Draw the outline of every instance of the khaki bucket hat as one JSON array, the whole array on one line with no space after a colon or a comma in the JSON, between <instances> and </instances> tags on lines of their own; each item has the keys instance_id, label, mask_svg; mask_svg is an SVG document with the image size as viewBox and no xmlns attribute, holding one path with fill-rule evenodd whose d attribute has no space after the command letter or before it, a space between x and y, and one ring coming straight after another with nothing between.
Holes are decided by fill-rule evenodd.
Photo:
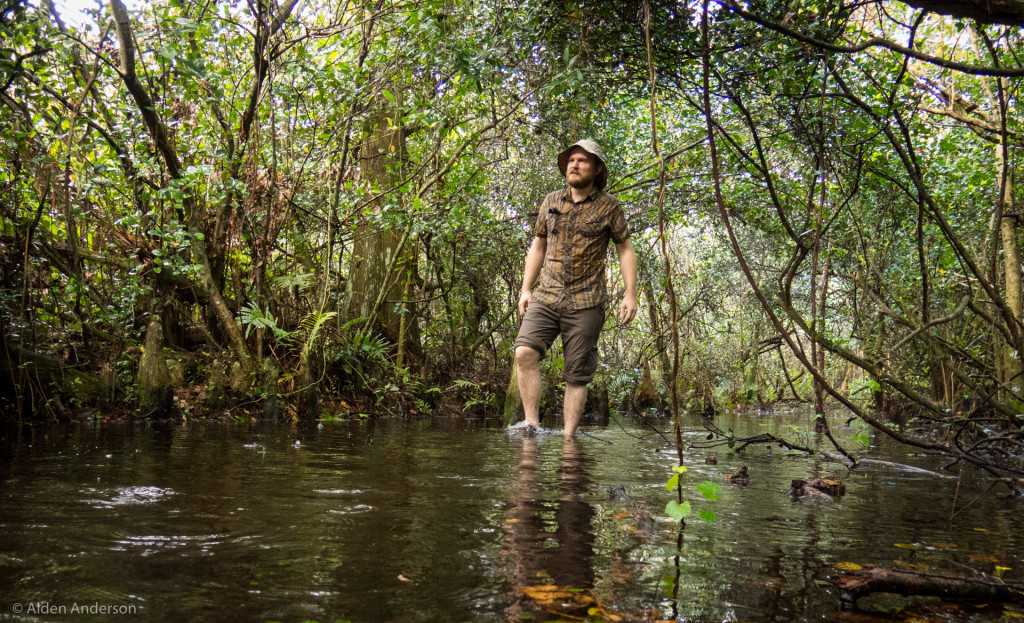
<instances>
[{"instance_id":1,"label":"khaki bucket hat","mask_svg":"<svg viewBox=\"0 0 1024 623\"><path fill-rule=\"evenodd\" d=\"M557 160L560 171L564 176L566 172L569 156L574 148L579 147L589 154L597 158L600 163L604 166L602 171L595 180L595 187L599 190L603 190L606 185L607 181L608 168L600 146L598 143L590 139L582 139L560 153Z\"/></svg>"}]
</instances>

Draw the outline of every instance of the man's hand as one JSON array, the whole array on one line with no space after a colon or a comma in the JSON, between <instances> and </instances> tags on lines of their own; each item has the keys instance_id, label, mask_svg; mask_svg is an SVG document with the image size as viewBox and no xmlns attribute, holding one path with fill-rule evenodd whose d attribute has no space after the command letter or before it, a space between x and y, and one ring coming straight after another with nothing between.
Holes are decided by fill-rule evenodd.
<instances>
[{"instance_id":1,"label":"man's hand","mask_svg":"<svg viewBox=\"0 0 1024 623\"><path fill-rule=\"evenodd\" d=\"M532 301L532 293L528 290L524 290L521 294L518 305L518 309L521 317L525 316L527 309Z\"/></svg>"},{"instance_id":2,"label":"man's hand","mask_svg":"<svg viewBox=\"0 0 1024 623\"><path fill-rule=\"evenodd\" d=\"M636 297L627 295L623 299L619 311L619 320L622 325L626 325L632 321L636 315L638 308Z\"/></svg>"},{"instance_id":3,"label":"man's hand","mask_svg":"<svg viewBox=\"0 0 1024 623\"><path fill-rule=\"evenodd\" d=\"M619 317L621 324L625 325L632 321L638 310L636 291L637 293L637 278L638 270L635 252L630 241L626 240L621 243L616 243L616 249L618 253L625 291L625 295L620 306Z\"/></svg>"}]
</instances>

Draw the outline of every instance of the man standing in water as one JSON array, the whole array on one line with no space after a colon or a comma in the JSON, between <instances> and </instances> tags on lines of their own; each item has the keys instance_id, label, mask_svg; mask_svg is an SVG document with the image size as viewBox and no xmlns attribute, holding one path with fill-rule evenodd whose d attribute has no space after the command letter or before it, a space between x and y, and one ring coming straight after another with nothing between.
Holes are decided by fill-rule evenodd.
<instances>
[{"instance_id":1,"label":"man standing in water","mask_svg":"<svg viewBox=\"0 0 1024 623\"><path fill-rule=\"evenodd\" d=\"M548 194L541 204L533 241L526 258L519 308L523 319L515 344L519 388L525 414L525 426L537 427L540 423L539 411L541 387L539 361L558 335L562 336L565 365L563 375L566 385L563 409L565 437L574 435L585 405L587 388L597 367L597 343L608 305L605 270L608 240L614 241L626 290L617 315L622 325L631 322L636 313L637 263L622 208L616 198L604 192L608 176L600 145L585 138L558 155L558 165L569 187ZM540 281L534 293L533 286L539 275Z\"/></svg>"}]
</instances>

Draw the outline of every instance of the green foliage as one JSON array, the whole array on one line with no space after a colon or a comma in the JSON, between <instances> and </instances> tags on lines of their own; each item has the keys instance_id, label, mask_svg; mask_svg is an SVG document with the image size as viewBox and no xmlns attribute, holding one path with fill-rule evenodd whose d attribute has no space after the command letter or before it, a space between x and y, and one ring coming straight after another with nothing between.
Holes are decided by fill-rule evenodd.
<instances>
[{"instance_id":1,"label":"green foliage","mask_svg":"<svg viewBox=\"0 0 1024 623\"><path fill-rule=\"evenodd\" d=\"M721 490L720 485L711 481L705 481L693 487L705 498L711 501L716 501Z\"/></svg>"},{"instance_id":2,"label":"green foliage","mask_svg":"<svg viewBox=\"0 0 1024 623\"><path fill-rule=\"evenodd\" d=\"M668 479L665 486L667 490L670 492L675 490L679 485L680 476L686 473L687 469L684 465L673 466L672 471L676 473Z\"/></svg>"},{"instance_id":3,"label":"green foliage","mask_svg":"<svg viewBox=\"0 0 1024 623\"><path fill-rule=\"evenodd\" d=\"M860 443L865 451L866 450L870 449L871 444L870 437L870 432L867 430L861 430L853 435L853 440Z\"/></svg>"},{"instance_id":4,"label":"green foliage","mask_svg":"<svg viewBox=\"0 0 1024 623\"><path fill-rule=\"evenodd\" d=\"M296 333L305 336L305 341L302 348L302 356L307 357L314 344L320 336L321 328L329 321L337 316L337 312L315 312L306 317L300 324L300 326Z\"/></svg>"},{"instance_id":5,"label":"green foliage","mask_svg":"<svg viewBox=\"0 0 1024 623\"><path fill-rule=\"evenodd\" d=\"M385 337L362 330L348 331L343 331L339 339L333 341L326 349L328 361L339 363L346 373L361 376L364 369L387 364L390 345Z\"/></svg>"},{"instance_id":6,"label":"green foliage","mask_svg":"<svg viewBox=\"0 0 1024 623\"><path fill-rule=\"evenodd\" d=\"M242 306L239 316L241 322L246 328L246 338L253 328L266 330L270 332L280 340L288 339L290 333L278 327L276 318L269 312L264 313L254 304Z\"/></svg>"},{"instance_id":7,"label":"green foliage","mask_svg":"<svg viewBox=\"0 0 1024 623\"><path fill-rule=\"evenodd\" d=\"M666 514L674 520L680 522L690 515L692 511L690 501L677 502L676 500L671 500L667 502L665 509Z\"/></svg>"},{"instance_id":8,"label":"green foliage","mask_svg":"<svg viewBox=\"0 0 1024 623\"><path fill-rule=\"evenodd\" d=\"M986 72L963 72L889 53L827 54L810 42L908 41L910 27L883 10L865 20L845 4L751 2L746 10L801 34L798 40L713 4L709 73L711 109L720 159L717 180L735 241L768 305L752 297L714 198L703 103L699 7L652 0L650 17L656 123L668 181L663 204L656 203L657 164L651 138L651 74L635 3L619 0L588 4L434 2L400 3L372 13L367 5L317 0L290 14L273 34L247 4L154 3L130 15L137 70L167 141L159 142L117 68L93 53L115 44L106 9L90 9L83 26L58 26L43 4L13 3L0 24L0 73L5 105L0 108L0 218L4 338L49 353L62 344L126 371L146 317L159 312L177 335L232 336L230 315L214 305L211 288L237 317L238 334L224 360L272 356L286 367L322 351L326 380L354 391L432 401L456 393L468 408L485 409L508 378L523 258L541 197L562 184L553 158L567 144L588 135L604 142L613 192L624 201L641 270L642 312L628 328L610 321L601 338L601 377L615 403L628 409L646 369L662 403L672 394L669 305L657 231L663 216L680 311L678 390L689 410L809 400L818 388L767 312L805 356L815 338L826 356L812 364L839 391L864 404L903 412L909 402L946 425L973 427L957 417L967 412L995 418L992 433L1012 424L1020 402L1009 379L1021 356L1004 340L1018 319L1005 305L1005 249L995 224L1002 166L994 147L1005 139L1011 149L1005 178L1017 179L1020 118L1011 104L1002 131L1000 93L1017 93L1020 77L998 82ZM967 64L1018 67L1023 34L1016 30L931 16L914 30L915 51ZM397 232L409 257L362 256L361 243ZM557 346L544 364L545 377L557 378L565 365ZM623 286L610 253L612 308ZM372 144L382 127L399 137L393 145ZM377 303L373 310L351 307L356 294Z\"/></svg>"},{"instance_id":9,"label":"green foliage","mask_svg":"<svg viewBox=\"0 0 1024 623\"><path fill-rule=\"evenodd\" d=\"M477 410L482 407L490 407L494 406L494 394L479 383L462 379L456 379L452 385L452 389L460 393L464 412L469 411Z\"/></svg>"},{"instance_id":10,"label":"green foliage","mask_svg":"<svg viewBox=\"0 0 1024 623\"><path fill-rule=\"evenodd\" d=\"M692 513L692 506L689 500L671 500L666 503L665 513L675 521L681 522ZM716 501L721 490L720 484L709 481L704 481L692 487L708 501ZM672 467L673 474L666 483L666 489L670 492L674 491L681 486L681 476L688 471L685 465L677 465ZM715 521L716 515L712 510L700 509L696 513L702 521L709 523Z\"/></svg>"}]
</instances>

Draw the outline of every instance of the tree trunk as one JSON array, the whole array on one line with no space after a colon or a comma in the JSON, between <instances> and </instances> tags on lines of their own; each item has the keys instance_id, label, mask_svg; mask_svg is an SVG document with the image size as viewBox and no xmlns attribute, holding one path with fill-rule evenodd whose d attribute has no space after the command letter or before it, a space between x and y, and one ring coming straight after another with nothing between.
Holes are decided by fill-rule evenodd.
<instances>
[{"instance_id":1,"label":"tree trunk","mask_svg":"<svg viewBox=\"0 0 1024 623\"><path fill-rule=\"evenodd\" d=\"M671 374L671 366L668 359L667 348L661 326L660 307L654 286L649 276L645 276L645 280L647 288L648 312L651 329L654 338L660 370L662 374L662 378L668 378Z\"/></svg>"},{"instance_id":2,"label":"tree trunk","mask_svg":"<svg viewBox=\"0 0 1024 623\"><path fill-rule=\"evenodd\" d=\"M879 358L886 340L886 318L880 310L877 315L878 326L876 330L874 356ZM881 385L881 379L876 375L872 375L872 379L876 382L877 388L872 390L873 405L876 412L884 412L885 408L885 395ZM885 364L889 363L886 359Z\"/></svg>"},{"instance_id":3,"label":"tree trunk","mask_svg":"<svg viewBox=\"0 0 1024 623\"><path fill-rule=\"evenodd\" d=\"M759 387L758 379L759 375L759 356L761 336L761 327L759 319L755 318L749 332L750 343L743 364L743 376L742 399L745 404L753 404L758 401Z\"/></svg>"},{"instance_id":4,"label":"tree trunk","mask_svg":"<svg viewBox=\"0 0 1024 623\"><path fill-rule=\"evenodd\" d=\"M418 328L413 307L405 293L416 268L415 245L410 244L411 228L405 224L395 227L365 221L357 229L349 267L347 318L352 319L362 318L370 330L383 332L406 356L416 357L420 353ZM363 178L371 183L378 196L372 208L379 215L386 216L388 203L401 203L402 168L406 156L404 134L394 113L378 115L371 123L369 136L360 148L360 161ZM403 314L408 324L402 327Z\"/></svg>"},{"instance_id":5,"label":"tree trunk","mask_svg":"<svg viewBox=\"0 0 1024 623\"><path fill-rule=\"evenodd\" d=\"M1002 196L998 210L1001 215L1000 228L1003 248L1005 279L1005 299L1008 307L1018 322L1024 321L1021 286L1021 259L1017 236L1016 216L1013 212L1012 185L1009 173L1004 165L1003 147L1000 143L997 147L997 158L998 178L1002 188ZM1018 396L1022 393L1012 388L1024 388L1024 368L1019 354L1012 344L1006 344L1003 349L1003 362L1004 378L1012 392Z\"/></svg>"},{"instance_id":6,"label":"tree trunk","mask_svg":"<svg viewBox=\"0 0 1024 623\"><path fill-rule=\"evenodd\" d=\"M263 360L261 371L261 386L263 394L263 399L261 411L261 417L265 420L280 420L282 415L282 404L279 384L280 372L272 360L268 358Z\"/></svg>"},{"instance_id":7,"label":"tree trunk","mask_svg":"<svg viewBox=\"0 0 1024 623\"><path fill-rule=\"evenodd\" d=\"M159 317L154 317L150 322L146 332L144 352L139 362L137 381L138 403L140 412L147 417L161 418L170 414L173 408L173 390L171 376L163 352L164 343L162 325Z\"/></svg>"},{"instance_id":8,"label":"tree trunk","mask_svg":"<svg viewBox=\"0 0 1024 623\"><path fill-rule=\"evenodd\" d=\"M317 376L307 353L301 357L299 368L295 376L297 399L297 412L300 420L315 420L320 414Z\"/></svg>"}]
</instances>

